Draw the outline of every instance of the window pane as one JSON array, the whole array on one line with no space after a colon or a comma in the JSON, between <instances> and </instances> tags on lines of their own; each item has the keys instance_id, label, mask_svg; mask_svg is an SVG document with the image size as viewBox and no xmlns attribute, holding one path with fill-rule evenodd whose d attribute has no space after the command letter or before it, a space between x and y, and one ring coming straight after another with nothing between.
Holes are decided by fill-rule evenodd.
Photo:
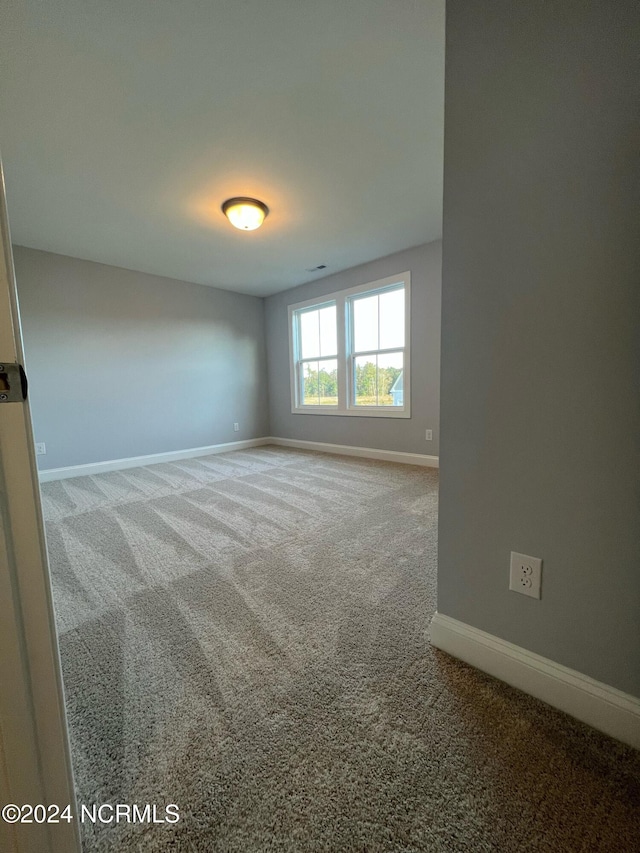
<instances>
[{"instance_id":1,"label":"window pane","mask_svg":"<svg viewBox=\"0 0 640 853\"><path fill-rule=\"evenodd\" d=\"M302 405L338 405L337 374L337 359L325 359L302 363Z\"/></svg>"},{"instance_id":2,"label":"window pane","mask_svg":"<svg viewBox=\"0 0 640 853\"><path fill-rule=\"evenodd\" d=\"M376 356L360 356L355 358L354 373L355 401L355 405L373 406L377 405L377 381Z\"/></svg>"},{"instance_id":3,"label":"window pane","mask_svg":"<svg viewBox=\"0 0 640 853\"><path fill-rule=\"evenodd\" d=\"M338 405L337 373L337 359L327 359L319 362L318 384L320 405Z\"/></svg>"},{"instance_id":4,"label":"window pane","mask_svg":"<svg viewBox=\"0 0 640 853\"><path fill-rule=\"evenodd\" d=\"M320 336L320 356L331 356L337 354L337 330L336 309L336 305L331 305L319 310Z\"/></svg>"},{"instance_id":5,"label":"window pane","mask_svg":"<svg viewBox=\"0 0 640 853\"><path fill-rule=\"evenodd\" d=\"M317 405L319 401L318 386L318 362L305 362L302 366L302 403L305 405Z\"/></svg>"},{"instance_id":6,"label":"window pane","mask_svg":"<svg viewBox=\"0 0 640 853\"><path fill-rule=\"evenodd\" d=\"M380 354L377 358L377 372L378 406L404 406L403 375L403 366L404 358L403 353Z\"/></svg>"},{"instance_id":7,"label":"window pane","mask_svg":"<svg viewBox=\"0 0 640 853\"><path fill-rule=\"evenodd\" d=\"M380 314L380 349L387 349L405 347L405 298L404 287L380 294L379 310Z\"/></svg>"},{"instance_id":8,"label":"window pane","mask_svg":"<svg viewBox=\"0 0 640 853\"><path fill-rule=\"evenodd\" d=\"M319 315L319 310L305 311L299 313L301 356L303 358L312 358L320 355Z\"/></svg>"},{"instance_id":9,"label":"window pane","mask_svg":"<svg viewBox=\"0 0 640 853\"><path fill-rule=\"evenodd\" d=\"M355 352L378 350L378 295L352 300L354 333L354 348Z\"/></svg>"}]
</instances>

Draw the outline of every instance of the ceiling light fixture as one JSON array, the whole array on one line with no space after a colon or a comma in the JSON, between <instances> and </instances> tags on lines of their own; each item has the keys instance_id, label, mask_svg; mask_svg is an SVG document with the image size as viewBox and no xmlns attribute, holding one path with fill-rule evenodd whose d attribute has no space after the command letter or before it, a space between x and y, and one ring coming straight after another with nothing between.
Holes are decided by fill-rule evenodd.
<instances>
[{"instance_id":1,"label":"ceiling light fixture","mask_svg":"<svg viewBox=\"0 0 640 853\"><path fill-rule=\"evenodd\" d=\"M221 207L223 212L227 217L233 226L241 230L254 230L260 227L269 212L268 207L262 202L255 199L244 197L237 197L226 200Z\"/></svg>"}]
</instances>

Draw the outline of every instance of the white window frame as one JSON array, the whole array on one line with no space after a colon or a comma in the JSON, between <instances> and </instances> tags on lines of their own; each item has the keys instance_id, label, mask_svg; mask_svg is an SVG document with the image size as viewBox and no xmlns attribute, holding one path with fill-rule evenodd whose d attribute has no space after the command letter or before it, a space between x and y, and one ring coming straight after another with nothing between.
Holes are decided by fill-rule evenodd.
<instances>
[{"instance_id":1,"label":"white window frame","mask_svg":"<svg viewBox=\"0 0 640 853\"><path fill-rule=\"evenodd\" d=\"M395 418L411 418L410 354L411 350L411 277L410 270L382 279L289 305L288 310L291 410L293 414L312 414L342 416ZM403 406L364 406L355 404L353 370L354 358L352 345L353 325L351 314L351 298L368 293L372 294L392 289L403 284L405 293L405 336L403 378ZM300 368L301 363L299 333L297 313L305 309L318 309L331 304L336 305L338 380L338 405L303 404ZM393 353L403 348L392 348Z\"/></svg>"},{"instance_id":2,"label":"white window frame","mask_svg":"<svg viewBox=\"0 0 640 853\"><path fill-rule=\"evenodd\" d=\"M338 311L337 304L333 298L325 297L320 302L313 300L307 305L290 306L289 312L290 340L290 353L295 352L296 356L290 367L292 390L292 400L302 399L303 365L309 362L319 363L326 360L338 360L338 376L340 372L340 341ZM300 351L301 347L299 336L299 327L294 318L299 314L332 306L336 306L336 329L337 353L330 355L321 355L314 357L303 358ZM321 411L329 408L334 414L338 407L331 404L306 404L298 408L307 411ZM340 392L337 397L340 399Z\"/></svg>"}]
</instances>

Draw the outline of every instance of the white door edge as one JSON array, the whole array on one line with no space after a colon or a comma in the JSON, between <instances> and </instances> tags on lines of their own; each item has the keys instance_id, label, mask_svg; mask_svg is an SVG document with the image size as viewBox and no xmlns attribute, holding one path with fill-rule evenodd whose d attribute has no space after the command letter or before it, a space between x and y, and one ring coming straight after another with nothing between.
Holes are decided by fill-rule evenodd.
<instances>
[{"instance_id":1,"label":"white door edge","mask_svg":"<svg viewBox=\"0 0 640 853\"><path fill-rule=\"evenodd\" d=\"M0 838L12 853L81 853L60 665L29 407L26 402L0 403L0 684L0 795L3 804L55 805L62 808L69 804L75 820L55 824L21 823L4 824ZM21 332L2 169L0 164L0 228L2 240L0 255L0 363L23 363Z\"/></svg>"}]
</instances>

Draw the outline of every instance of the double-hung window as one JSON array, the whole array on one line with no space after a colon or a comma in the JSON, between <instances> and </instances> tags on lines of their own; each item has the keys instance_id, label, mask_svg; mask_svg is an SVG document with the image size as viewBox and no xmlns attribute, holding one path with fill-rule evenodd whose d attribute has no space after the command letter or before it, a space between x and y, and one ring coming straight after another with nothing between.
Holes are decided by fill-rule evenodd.
<instances>
[{"instance_id":1,"label":"double-hung window","mask_svg":"<svg viewBox=\"0 0 640 853\"><path fill-rule=\"evenodd\" d=\"M406 272L390 278L331 294L325 297L289 306L290 354L292 409L293 413L306 413L385 417L410 417L410 274Z\"/></svg>"},{"instance_id":2,"label":"double-hung window","mask_svg":"<svg viewBox=\"0 0 640 853\"><path fill-rule=\"evenodd\" d=\"M297 363L297 380L300 400L303 406L338 406L337 376L338 368L336 309L336 302L332 301L321 305L299 310L297 314L297 332L299 357Z\"/></svg>"}]
</instances>

